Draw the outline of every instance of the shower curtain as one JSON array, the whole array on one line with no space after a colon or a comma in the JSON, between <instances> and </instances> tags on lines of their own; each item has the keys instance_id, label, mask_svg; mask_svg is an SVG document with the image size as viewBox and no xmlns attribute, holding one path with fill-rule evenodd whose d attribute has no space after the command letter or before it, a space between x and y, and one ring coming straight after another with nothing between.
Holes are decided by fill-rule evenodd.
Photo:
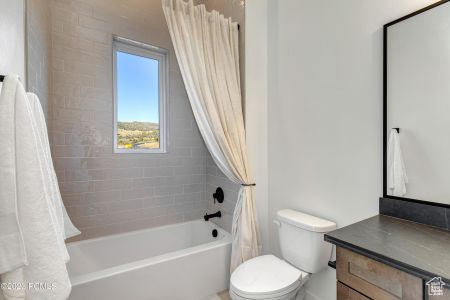
<instances>
[{"instance_id":1,"label":"shower curtain","mask_svg":"<svg viewBox=\"0 0 450 300\"><path fill-rule=\"evenodd\" d=\"M197 124L207 147L217 165L230 180L241 185L233 216L232 231L232 253L230 270L232 271L241 263L260 254L260 245L254 195L254 185L249 168L246 144L240 85L238 42L238 25L215 11L207 12L204 5L194 6L192 0L186 2L182 0L162 0L162 5L177 58L187 92Z\"/></svg>"}]
</instances>

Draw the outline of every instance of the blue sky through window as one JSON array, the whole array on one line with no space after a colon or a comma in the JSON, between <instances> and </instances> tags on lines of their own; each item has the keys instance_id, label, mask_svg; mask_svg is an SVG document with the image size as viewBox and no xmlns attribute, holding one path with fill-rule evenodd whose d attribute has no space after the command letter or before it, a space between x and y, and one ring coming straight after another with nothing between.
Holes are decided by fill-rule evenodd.
<instances>
[{"instance_id":1,"label":"blue sky through window","mask_svg":"<svg viewBox=\"0 0 450 300\"><path fill-rule=\"evenodd\" d=\"M117 54L117 71L118 117L118 122L130 122L134 121L145 122L159 123L158 68L158 61L156 60L127 53L118 51Z\"/></svg>"}]
</instances>

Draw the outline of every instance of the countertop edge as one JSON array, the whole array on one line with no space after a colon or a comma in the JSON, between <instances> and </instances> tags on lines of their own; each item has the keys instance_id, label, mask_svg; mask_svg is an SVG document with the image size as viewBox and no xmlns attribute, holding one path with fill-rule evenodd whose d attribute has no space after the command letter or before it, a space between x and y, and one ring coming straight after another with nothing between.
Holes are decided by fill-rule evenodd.
<instances>
[{"instance_id":1,"label":"countertop edge","mask_svg":"<svg viewBox=\"0 0 450 300\"><path fill-rule=\"evenodd\" d=\"M326 234L324 236L324 240L335 245L349 250L390 266L415 276L421 278L426 281L430 280L438 275L433 274L420 269L393 259L372 251L355 245L339 239L337 239ZM441 277L443 282L445 283L444 287L450 289L450 279Z\"/></svg>"}]
</instances>

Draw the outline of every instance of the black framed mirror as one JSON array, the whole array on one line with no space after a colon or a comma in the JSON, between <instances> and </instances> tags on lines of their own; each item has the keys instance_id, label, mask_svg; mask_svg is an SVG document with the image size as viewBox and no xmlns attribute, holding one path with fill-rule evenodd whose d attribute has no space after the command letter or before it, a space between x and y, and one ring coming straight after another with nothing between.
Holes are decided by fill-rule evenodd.
<instances>
[{"instance_id":1,"label":"black framed mirror","mask_svg":"<svg viewBox=\"0 0 450 300\"><path fill-rule=\"evenodd\" d=\"M423 202L438 206L450 208L450 0L445 0L436 3L384 25L383 102L383 197L415 202Z\"/></svg>"}]
</instances>

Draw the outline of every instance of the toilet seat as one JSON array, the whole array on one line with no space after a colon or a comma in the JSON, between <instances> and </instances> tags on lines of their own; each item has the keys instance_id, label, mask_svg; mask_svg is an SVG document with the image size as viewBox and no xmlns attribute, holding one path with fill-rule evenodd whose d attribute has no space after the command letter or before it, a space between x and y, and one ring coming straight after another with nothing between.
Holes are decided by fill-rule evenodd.
<instances>
[{"instance_id":1,"label":"toilet seat","mask_svg":"<svg viewBox=\"0 0 450 300\"><path fill-rule=\"evenodd\" d=\"M230 291L242 298L247 299L272 299L286 295L297 291L304 281L303 278L307 278L309 274L297 269L286 262L272 255L264 255L249 260L240 265L233 273L230 280Z\"/></svg>"}]
</instances>

